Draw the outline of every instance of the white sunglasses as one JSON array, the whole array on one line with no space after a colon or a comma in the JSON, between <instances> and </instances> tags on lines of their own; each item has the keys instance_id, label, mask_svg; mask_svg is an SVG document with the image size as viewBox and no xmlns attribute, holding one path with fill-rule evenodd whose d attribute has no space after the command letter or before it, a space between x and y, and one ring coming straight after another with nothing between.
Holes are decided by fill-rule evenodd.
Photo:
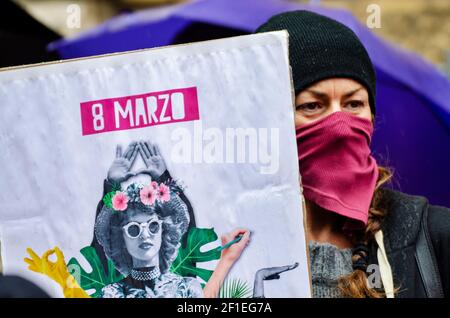
<instances>
[{"instance_id":1,"label":"white sunglasses","mask_svg":"<svg viewBox=\"0 0 450 318\"><path fill-rule=\"evenodd\" d=\"M157 234L161 229L161 225L162 221L153 219L146 222L140 223L134 221L130 222L124 226L123 225L123 229L126 235L130 238L134 239L138 238L142 234L144 230L149 230L147 231L151 234Z\"/></svg>"}]
</instances>

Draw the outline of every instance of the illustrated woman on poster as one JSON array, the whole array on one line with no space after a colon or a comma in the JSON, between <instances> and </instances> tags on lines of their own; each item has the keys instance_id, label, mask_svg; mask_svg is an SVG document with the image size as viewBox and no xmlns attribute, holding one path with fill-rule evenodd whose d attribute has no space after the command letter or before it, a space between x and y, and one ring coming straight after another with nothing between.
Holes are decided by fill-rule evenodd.
<instances>
[{"instance_id":1,"label":"illustrated woman on poster","mask_svg":"<svg viewBox=\"0 0 450 318\"><path fill-rule=\"evenodd\" d=\"M242 240L223 250L215 271L203 290L198 279L191 277L183 277L169 270L178 253L183 236L187 233L191 219L182 189L171 179L164 182L152 181L146 184L130 183L125 190L111 191L105 194L102 207L96 219L95 228L95 237L102 247L107 258L113 261L118 271L125 276L124 280L105 286L100 295L105 298L134 298L163 297L178 298L217 297L220 286L229 270L249 242L249 230L237 229L223 236L222 243L225 244L242 234ZM147 175L154 178L167 171L162 157L156 145L141 142L131 144L123 156L118 148L115 159L108 173L108 181L122 184L132 177ZM142 156L147 168L136 173L129 172L139 152Z\"/></svg>"},{"instance_id":2,"label":"illustrated woman on poster","mask_svg":"<svg viewBox=\"0 0 450 318\"><path fill-rule=\"evenodd\" d=\"M138 142L131 142L123 153L122 148L118 145L116 149L116 156L107 173L107 177L104 181L103 191L103 195L109 193L115 187L119 187L129 179L139 175L145 175L159 183L165 183L172 179L164 160L157 145L144 141ZM189 214L189 228L195 227L195 218L191 203L181 190L179 194L180 199L185 203ZM91 246L95 248L106 271L107 268L107 259L102 246L98 242L97 238L94 234ZM133 173L132 168L139 153L145 164L145 169ZM104 205L103 200L100 200L97 206L96 215L96 220L99 215ZM181 242L184 247L186 240L186 235Z\"/></svg>"},{"instance_id":3,"label":"illustrated woman on poster","mask_svg":"<svg viewBox=\"0 0 450 318\"><path fill-rule=\"evenodd\" d=\"M223 248L220 253L220 258L210 278L203 289L196 277L185 277L171 271L171 266L176 258L188 231L194 222L192 208L182 189L170 176L157 146L146 142L132 142L123 154L119 145L116 151L116 156L108 172L107 179L104 183L104 195L97 209L93 245L105 266L110 259L115 267L125 277L119 281L106 285L101 289L100 298L194 298L203 297L214 298L219 296L219 291L229 271L249 243L250 233L247 229L238 228L221 236L221 241ZM80 288L68 271L61 249L56 248L46 252L41 258L29 249L32 259L25 260L33 271L45 274L60 284L66 297L90 297L87 293ZM292 265L259 269L255 275L253 297L264 297L264 280L280 279L280 274L298 267L297 263ZM132 167L139 153L147 166L142 170L132 173ZM54 263L47 259L55 252L58 262ZM148 179L143 183L133 181L137 179Z\"/></svg>"}]
</instances>

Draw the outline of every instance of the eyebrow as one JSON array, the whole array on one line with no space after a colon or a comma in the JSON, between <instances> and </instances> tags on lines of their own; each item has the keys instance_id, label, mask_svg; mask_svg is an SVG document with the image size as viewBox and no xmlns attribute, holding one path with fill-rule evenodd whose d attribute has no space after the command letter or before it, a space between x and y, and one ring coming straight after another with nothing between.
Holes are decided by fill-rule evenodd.
<instances>
[{"instance_id":1,"label":"eyebrow","mask_svg":"<svg viewBox=\"0 0 450 318\"><path fill-rule=\"evenodd\" d=\"M316 97L322 99L327 99L328 97L329 96L325 93L317 91L310 89L306 89L305 91L310 93ZM344 100L345 99L350 97L363 88L364 87L360 87L343 95Z\"/></svg>"},{"instance_id":2,"label":"eyebrow","mask_svg":"<svg viewBox=\"0 0 450 318\"><path fill-rule=\"evenodd\" d=\"M316 97L322 99L327 99L328 97L329 96L325 93L317 91L310 89L306 89L305 91L310 93Z\"/></svg>"},{"instance_id":3,"label":"eyebrow","mask_svg":"<svg viewBox=\"0 0 450 318\"><path fill-rule=\"evenodd\" d=\"M345 99L350 97L363 88L364 87L360 87L358 88L343 95L343 96Z\"/></svg>"}]
</instances>

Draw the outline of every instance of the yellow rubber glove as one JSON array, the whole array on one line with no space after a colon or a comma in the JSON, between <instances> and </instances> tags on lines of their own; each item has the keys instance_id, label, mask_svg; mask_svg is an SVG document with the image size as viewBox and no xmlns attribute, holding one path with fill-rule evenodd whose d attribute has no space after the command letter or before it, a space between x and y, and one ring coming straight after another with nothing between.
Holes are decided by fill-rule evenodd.
<instances>
[{"instance_id":1,"label":"yellow rubber glove","mask_svg":"<svg viewBox=\"0 0 450 318\"><path fill-rule=\"evenodd\" d=\"M91 298L78 284L74 277L68 271L62 251L57 247L49 250L43 254L41 259L31 248L27 248L27 251L31 258L24 258L24 261L29 265L28 269L32 271L46 275L61 286L65 297L68 298ZM47 259L51 254L55 254L57 258L56 262L53 262Z\"/></svg>"}]
</instances>

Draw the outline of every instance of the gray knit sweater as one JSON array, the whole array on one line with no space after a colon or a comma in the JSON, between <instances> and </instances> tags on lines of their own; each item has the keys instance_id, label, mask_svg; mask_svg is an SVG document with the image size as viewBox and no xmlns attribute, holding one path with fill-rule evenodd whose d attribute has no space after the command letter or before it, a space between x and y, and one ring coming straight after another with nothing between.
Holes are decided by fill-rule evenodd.
<instances>
[{"instance_id":1,"label":"gray knit sweater","mask_svg":"<svg viewBox=\"0 0 450 318\"><path fill-rule=\"evenodd\" d=\"M309 244L311 265L312 285L312 296L315 298L337 298L341 297L341 292L337 286L339 277L350 274L352 271L352 263L351 259L352 255L351 249L341 249L329 243L320 243L312 241Z\"/></svg>"}]
</instances>

